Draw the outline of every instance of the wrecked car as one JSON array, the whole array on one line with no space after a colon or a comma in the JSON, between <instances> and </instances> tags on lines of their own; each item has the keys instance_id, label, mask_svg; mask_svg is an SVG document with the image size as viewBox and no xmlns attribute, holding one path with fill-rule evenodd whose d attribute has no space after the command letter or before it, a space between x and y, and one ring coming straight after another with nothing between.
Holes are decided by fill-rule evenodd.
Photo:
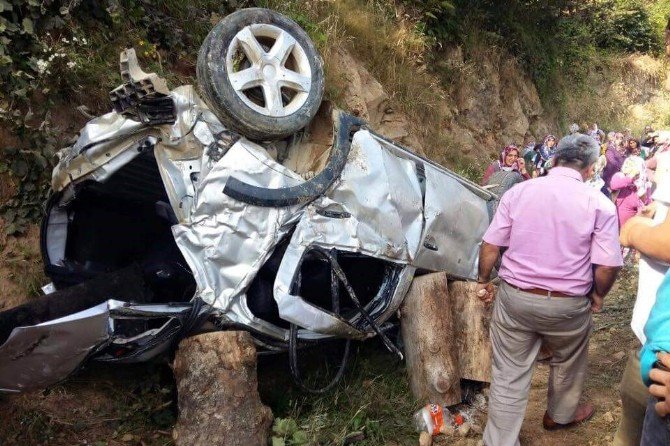
<instances>
[{"instance_id":1,"label":"wrecked car","mask_svg":"<svg viewBox=\"0 0 670 446\"><path fill-rule=\"evenodd\" d=\"M335 338L362 340L379 334L390 349L397 350L384 333L416 274L438 270L460 279L476 279L479 242L490 221L490 208L497 196L376 133L358 118L323 104L323 62L306 33L290 19L267 9L246 9L229 15L210 32L199 52L197 70L199 90L187 84L170 90L162 77L141 71L133 50L122 51L120 63L123 84L110 93L114 110L87 123L74 144L61 150L41 230L41 247L45 269L54 289L24 305L0 313L0 390L13 391L44 387L60 382L88 360L123 363L148 360L170 349L179 339L206 323L213 329L248 330L261 350L295 352L297 347ZM301 169L298 161L309 145L310 126L318 119L328 120L332 141L317 170Z\"/></svg>"}]
</instances>

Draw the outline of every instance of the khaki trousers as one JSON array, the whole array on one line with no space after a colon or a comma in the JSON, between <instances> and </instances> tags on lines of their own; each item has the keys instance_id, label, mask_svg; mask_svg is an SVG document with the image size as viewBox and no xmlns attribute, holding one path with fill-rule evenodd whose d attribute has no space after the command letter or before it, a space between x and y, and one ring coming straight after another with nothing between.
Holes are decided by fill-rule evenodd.
<instances>
[{"instance_id":1,"label":"khaki trousers","mask_svg":"<svg viewBox=\"0 0 670 446\"><path fill-rule=\"evenodd\" d=\"M568 423L572 421L580 399L587 369L588 343L593 324L589 300L585 297L545 297L520 291L503 282L499 288L494 306L490 330L493 352L492 382L490 392L488 419L484 433L484 443L489 446L515 446L520 444L518 439L526 409L531 382L533 365L543 340L553 353L550 363L547 412L556 423Z\"/></svg>"},{"instance_id":2,"label":"khaki trousers","mask_svg":"<svg viewBox=\"0 0 670 446\"><path fill-rule=\"evenodd\" d=\"M647 387L643 383L640 370L639 351L635 350L630 352L620 385L620 393L622 405L622 413L621 420L613 441L612 446L638 446L641 442L642 431L646 408L649 395Z\"/></svg>"}]
</instances>

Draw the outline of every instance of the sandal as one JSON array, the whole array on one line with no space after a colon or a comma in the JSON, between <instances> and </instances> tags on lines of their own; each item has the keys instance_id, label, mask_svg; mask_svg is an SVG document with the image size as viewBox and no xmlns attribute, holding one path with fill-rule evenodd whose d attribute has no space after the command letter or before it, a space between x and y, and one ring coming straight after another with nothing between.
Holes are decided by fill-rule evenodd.
<instances>
[{"instance_id":1,"label":"sandal","mask_svg":"<svg viewBox=\"0 0 670 446\"><path fill-rule=\"evenodd\" d=\"M549 416L548 412L545 412L543 419L543 426L545 430L555 430L567 428L572 427L576 425L584 422L590 419L594 415L595 411L595 407L590 404L582 404L584 405L579 405L575 413L575 418L570 422L565 424L557 423Z\"/></svg>"}]
</instances>

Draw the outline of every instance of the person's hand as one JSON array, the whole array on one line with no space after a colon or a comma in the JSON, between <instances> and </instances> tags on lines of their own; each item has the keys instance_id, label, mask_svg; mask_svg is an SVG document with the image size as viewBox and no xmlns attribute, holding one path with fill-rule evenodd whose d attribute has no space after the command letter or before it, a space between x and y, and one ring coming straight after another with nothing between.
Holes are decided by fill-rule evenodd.
<instances>
[{"instance_id":1,"label":"person's hand","mask_svg":"<svg viewBox=\"0 0 670 446\"><path fill-rule=\"evenodd\" d=\"M628 220L620 230L620 235L619 240L622 246L627 247L632 247L631 244L632 242L631 237L632 229L639 225L653 226L653 221L649 218L641 216L634 216Z\"/></svg>"},{"instance_id":2,"label":"person's hand","mask_svg":"<svg viewBox=\"0 0 670 446\"><path fill-rule=\"evenodd\" d=\"M486 283L478 283L475 289L477 297L484 303L488 303L492 302L495 298L496 289L490 281Z\"/></svg>"},{"instance_id":3,"label":"person's hand","mask_svg":"<svg viewBox=\"0 0 670 446\"><path fill-rule=\"evenodd\" d=\"M525 163L525 161L523 158L519 158L517 161L520 173L525 174L527 174Z\"/></svg>"},{"instance_id":4,"label":"person's hand","mask_svg":"<svg viewBox=\"0 0 670 446\"><path fill-rule=\"evenodd\" d=\"M604 297L599 295L594 289L589 297L589 298L591 302L591 311L594 313L600 313L602 309L604 301Z\"/></svg>"},{"instance_id":5,"label":"person's hand","mask_svg":"<svg viewBox=\"0 0 670 446\"><path fill-rule=\"evenodd\" d=\"M654 217L656 210L656 206L657 206L655 201L652 201L651 203L643 207L641 211L640 216L650 219Z\"/></svg>"},{"instance_id":6,"label":"person's hand","mask_svg":"<svg viewBox=\"0 0 670 446\"><path fill-rule=\"evenodd\" d=\"M660 416L663 417L670 414L670 371L663 370L657 366L652 369L649 375L650 379L655 382L649 388L649 393L653 396L657 397L659 401L655 406L656 413ZM657 354L658 362L667 369L670 370L670 353L663 352Z\"/></svg>"}]
</instances>

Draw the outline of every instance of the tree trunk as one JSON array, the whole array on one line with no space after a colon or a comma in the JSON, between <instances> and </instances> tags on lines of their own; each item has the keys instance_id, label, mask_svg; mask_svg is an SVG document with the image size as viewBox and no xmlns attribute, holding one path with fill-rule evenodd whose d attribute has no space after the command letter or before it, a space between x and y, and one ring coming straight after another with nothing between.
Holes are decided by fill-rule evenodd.
<instances>
[{"instance_id":1,"label":"tree trunk","mask_svg":"<svg viewBox=\"0 0 670 446\"><path fill-rule=\"evenodd\" d=\"M185 339L180 344L174 361L173 368L177 385L179 416L173 432L173 437L177 446L206 445L247 446L266 445L273 418L271 410L260 402L257 387L256 351L249 333L238 331L227 331L202 334Z\"/></svg>"},{"instance_id":2,"label":"tree trunk","mask_svg":"<svg viewBox=\"0 0 670 446\"><path fill-rule=\"evenodd\" d=\"M668 21L665 30L665 52L666 56L670 57L670 18L668 18Z\"/></svg>"},{"instance_id":3,"label":"tree trunk","mask_svg":"<svg viewBox=\"0 0 670 446\"><path fill-rule=\"evenodd\" d=\"M448 406L461 403L461 394L457 343L453 341L460 335L455 328L451 310L451 302L446 275L442 273L435 273L415 278L401 308L401 330L405 347L406 362L412 393L422 404L432 403Z\"/></svg>"},{"instance_id":4,"label":"tree trunk","mask_svg":"<svg viewBox=\"0 0 670 446\"><path fill-rule=\"evenodd\" d=\"M476 282L452 281L449 284L449 292L452 304L452 313L458 335L456 339L459 354L460 378L484 382L491 382L492 352L489 330L492 311L492 305L483 303L476 295Z\"/></svg>"}]
</instances>

